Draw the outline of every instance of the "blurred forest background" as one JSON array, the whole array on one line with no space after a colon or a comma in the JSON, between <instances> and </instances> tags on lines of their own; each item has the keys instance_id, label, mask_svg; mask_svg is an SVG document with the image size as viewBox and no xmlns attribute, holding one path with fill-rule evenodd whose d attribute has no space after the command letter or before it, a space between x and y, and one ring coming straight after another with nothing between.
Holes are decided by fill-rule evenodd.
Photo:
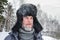
<instances>
[{"instance_id":1,"label":"blurred forest background","mask_svg":"<svg viewBox=\"0 0 60 40\"><path fill-rule=\"evenodd\" d=\"M7 32L11 31L11 29L14 25L16 21L16 13L15 15L16 11L18 8L17 9L15 7L18 5L15 4L17 4L14 0L13 4L14 2L14 5L13 5L9 2L7 1L9 0L0 0L0 32L6 31ZM60 38L60 24L58 20L57 21L56 16L52 15L54 16L50 15L48 16L46 12L45 12L41 9L40 4L38 4L36 5L38 10L37 15L37 17L39 21L43 28L42 33L44 35L50 36L58 39ZM19 6L18 7L26 2L23 0L19 0L21 1L17 1L19 2ZM14 8L13 6L14 6L15 6Z\"/></svg>"}]
</instances>

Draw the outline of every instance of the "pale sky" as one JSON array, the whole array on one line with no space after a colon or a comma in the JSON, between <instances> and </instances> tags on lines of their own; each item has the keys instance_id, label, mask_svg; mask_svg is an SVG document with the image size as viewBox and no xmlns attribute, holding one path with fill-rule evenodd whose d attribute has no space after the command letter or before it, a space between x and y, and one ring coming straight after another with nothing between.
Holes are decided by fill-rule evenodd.
<instances>
[{"instance_id":1,"label":"pale sky","mask_svg":"<svg viewBox=\"0 0 60 40\"><path fill-rule=\"evenodd\" d=\"M36 4L34 5L40 4L41 10L49 15L56 16L58 17L56 18L60 20L60 0L24 0L25 3L29 3ZM20 4L19 1L20 0L9 0L13 5L16 9L18 9Z\"/></svg>"}]
</instances>

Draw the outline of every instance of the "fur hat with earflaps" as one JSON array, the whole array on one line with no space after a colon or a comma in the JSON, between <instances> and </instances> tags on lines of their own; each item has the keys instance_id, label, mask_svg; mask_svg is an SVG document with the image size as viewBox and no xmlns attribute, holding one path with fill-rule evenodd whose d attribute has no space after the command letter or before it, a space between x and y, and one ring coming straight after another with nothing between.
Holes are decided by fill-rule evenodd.
<instances>
[{"instance_id":1,"label":"fur hat with earflaps","mask_svg":"<svg viewBox=\"0 0 60 40\"><path fill-rule=\"evenodd\" d=\"M19 31L19 28L22 28L22 20L24 19L21 19L25 16L32 16L34 21L33 20L34 25L33 26L35 30L36 33L37 31L37 33L41 31L42 30L42 26L41 25L38 21L36 15L37 17L37 9L35 5L31 4L25 4L21 5L21 6L17 11L16 16L17 14L17 21L13 28L12 29L13 32Z\"/></svg>"}]
</instances>

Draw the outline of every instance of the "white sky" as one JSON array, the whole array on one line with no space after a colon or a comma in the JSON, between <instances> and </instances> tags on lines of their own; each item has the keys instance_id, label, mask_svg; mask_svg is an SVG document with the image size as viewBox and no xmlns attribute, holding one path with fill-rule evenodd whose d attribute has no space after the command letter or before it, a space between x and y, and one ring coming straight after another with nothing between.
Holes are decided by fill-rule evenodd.
<instances>
[{"instance_id":1,"label":"white sky","mask_svg":"<svg viewBox=\"0 0 60 40\"><path fill-rule=\"evenodd\" d=\"M43 12L47 13L48 15L57 16L57 20L58 18L60 21L60 0L24 0L26 4L27 3L29 3L36 4L34 5L40 4L40 6ZM14 6L14 8L15 6L17 10L20 4L19 1L21 0L9 0Z\"/></svg>"}]
</instances>

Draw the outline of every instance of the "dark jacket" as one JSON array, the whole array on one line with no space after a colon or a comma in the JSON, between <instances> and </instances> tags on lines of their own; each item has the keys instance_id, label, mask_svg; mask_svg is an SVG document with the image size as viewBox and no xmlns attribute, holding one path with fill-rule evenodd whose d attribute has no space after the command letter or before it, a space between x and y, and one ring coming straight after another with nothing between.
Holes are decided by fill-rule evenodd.
<instances>
[{"instance_id":1,"label":"dark jacket","mask_svg":"<svg viewBox=\"0 0 60 40\"><path fill-rule=\"evenodd\" d=\"M15 33L11 32L9 34L4 40L19 40L18 37L18 32ZM37 33L35 33L35 37L34 40L43 40L42 37L41 33L39 31L38 35Z\"/></svg>"}]
</instances>

